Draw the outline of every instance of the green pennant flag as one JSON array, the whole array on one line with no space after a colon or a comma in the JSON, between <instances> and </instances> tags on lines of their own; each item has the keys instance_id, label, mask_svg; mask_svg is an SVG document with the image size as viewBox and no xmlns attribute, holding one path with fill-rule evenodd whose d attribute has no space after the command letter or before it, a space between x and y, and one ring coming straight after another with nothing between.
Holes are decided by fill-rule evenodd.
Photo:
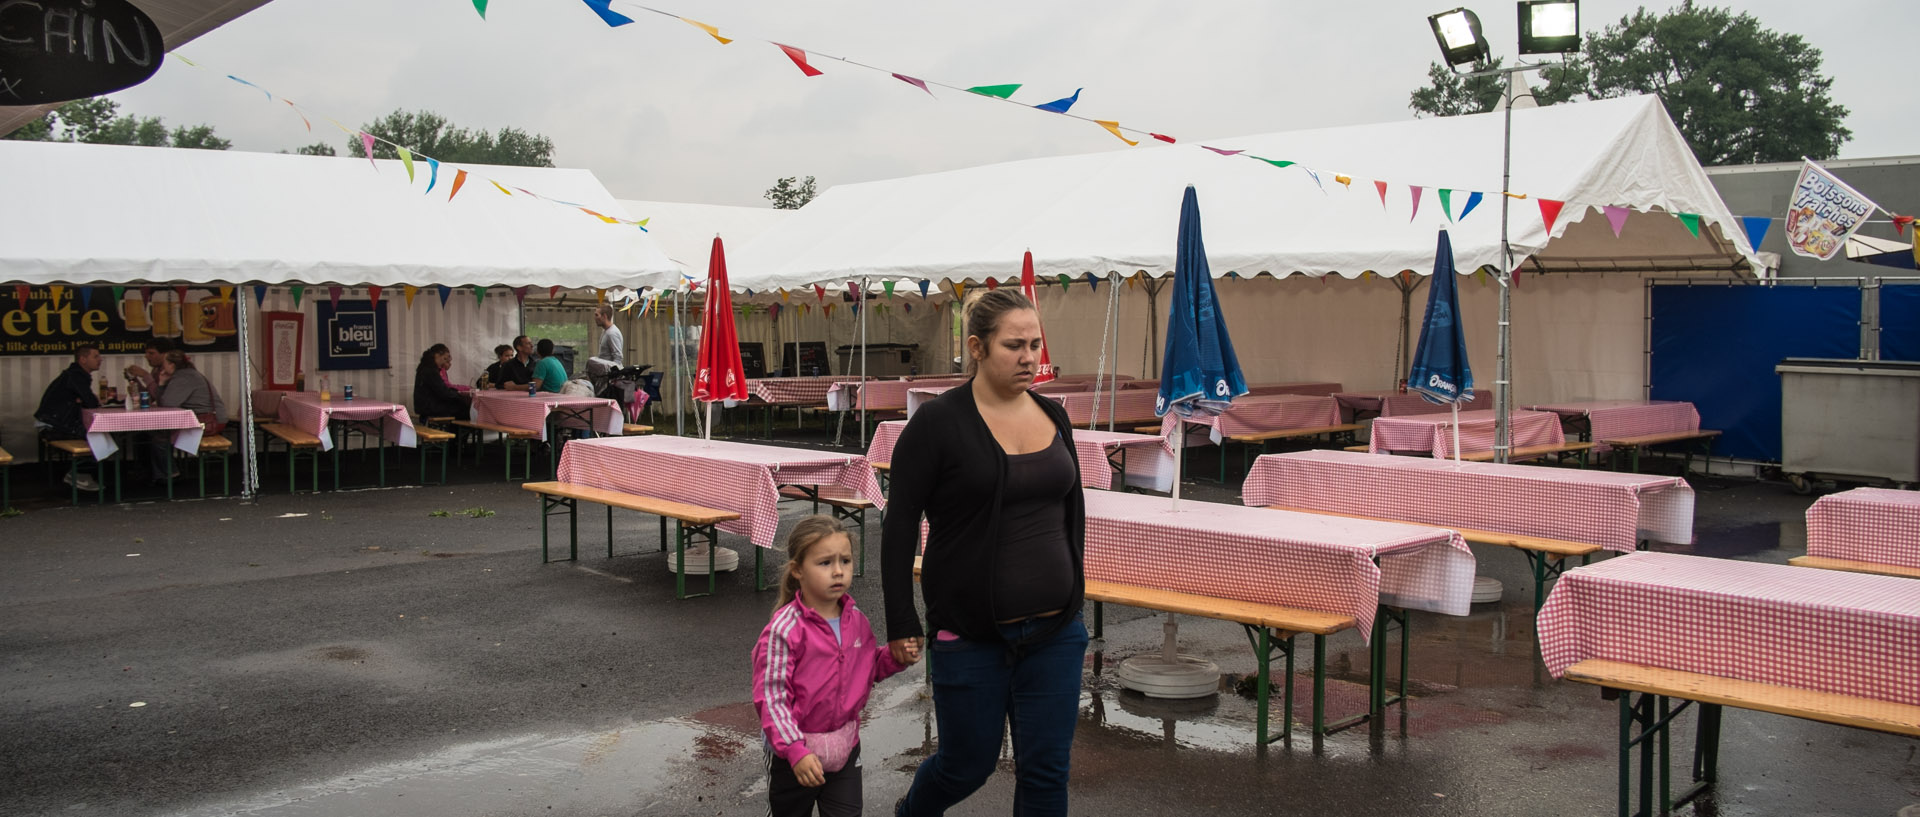
<instances>
[{"instance_id":1,"label":"green pennant flag","mask_svg":"<svg viewBox=\"0 0 1920 817\"><path fill-rule=\"evenodd\" d=\"M300 303L304 290L304 285L291 285L290 290L296 309L300 308Z\"/></svg>"},{"instance_id":2,"label":"green pennant flag","mask_svg":"<svg viewBox=\"0 0 1920 817\"><path fill-rule=\"evenodd\" d=\"M1700 214L1686 213L1676 213L1677 217L1683 222L1693 236L1697 238L1700 234L1702 216Z\"/></svg>"},{"instance_id":3,"label":"green pennant flag","mask_svg":"<svg viewBox=\"0 0 1920 817\"><path fill-rule=\"evenodd\" d=\"M895 280L885 280L883 283L883 287L886 297L890 299L894 297L894 293L896 284Z\"/></svg>"},{"instance_id":4,"label":"green pennant flag","mask_svg":"<svg viewBox=\"0 0 1920 817\"><path fill-rule=\"evenodd\" d=\"M399 157L403 163L409 179L409 183L413 182L415 178L413 158L410 150L405 147L397 147L397 152Z\"/></svg>"},{"instance_id":5,"label":"green pennant flag","mask_svg":"<svg viewBox=\"0 0 1920 817\"><path fill-rule=\"evenodd\" d=\"M114 303L118 304L122 300L126 287L115 286L111 288Z\"/></svg>"},{"instance_id":6,"label":"green pennant flag","mask_svg":"<svg viewBox=\"0 0 1920 817\"><path fill-rule=\"evenodd\" d=\"M1058 275L1058 280L1063 289L1063 292L1068 290L1070 288L1071 276L1068 274L1062 273Z\"/></svg>"},{"instance_id":7,"label":"green pennant flag","mask_svg":"<svg viewBox=\"0 0 1920 817\"><path fill-rule=\"evenodd\" d=\"M965 89L969 92L1002 99L1009 99L1012 94L1020 88L1021 84L1012 84L981 86L977 86Z\"/></svg>"},{"instance_id":8,"label":"green pennant flag","mask_svg":"<svg viewBox=\"0 0 1920 817\"><path fill-rule=\"evenodd\" d=\"M485 17L488 0L473 0L473 3L480 16L484 19Z\"/></svg>"},{"instance_id":9,"label":"green pennant flag","mask_svg":"<svg viewBox=\"0 0 1920 817\"><path fill-rule=\"evenodd\" d=\"M486 287L477 285L471 287L476 298L476 304L477 306L483 303L486 292Z\"/></svg>"},{"instance_id":10,"label":"green pennant flag","mask_svg":"<svg viewBox=\"0 0 1920 817\"><path fill-rule=\"evenodd\" d=\"M1254 158L1272 165L1278 168L1285 168L1297 164L1292 161L1266 159L1266 158L1254 156Z\"/></svg>"},{"instance_id":11,"label":"green pennant flag","mask_svg":"<svg viewBox=\"0 0 1920 817\"><path fill-rule=\"evenodd\" d=\"M1454 220L1450 210L1450 195L1453 190L1442 188L1437 190L1439 200L1444 213L1450 223Z\"/></svg>"}]
</instances>

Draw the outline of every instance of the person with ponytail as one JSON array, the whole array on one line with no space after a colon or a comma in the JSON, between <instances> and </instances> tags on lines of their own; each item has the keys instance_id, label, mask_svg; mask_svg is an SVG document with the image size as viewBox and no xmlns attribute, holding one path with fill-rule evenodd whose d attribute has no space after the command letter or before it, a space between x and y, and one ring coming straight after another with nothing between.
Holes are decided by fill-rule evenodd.
<instances>
[{"instance_id":1,"label":"person with ponytail","mask_svg":"<svg viewBox=\"0 0 1920 817\"><path fill-rule=\"evenodd\" d=\"M825 817L861 814L862 786L858 746L860 716L874 684L918 660L918 643L907 644L896 661L894 650L876 638L871 625L846 591L853 574L852 545L845 527L827 515L803 517L786 540L788 559L780 584L778 605L753 650L753 696L763 729L769 777L769 813L775 817L819 814Z\"/></svg>"}]
</instances>

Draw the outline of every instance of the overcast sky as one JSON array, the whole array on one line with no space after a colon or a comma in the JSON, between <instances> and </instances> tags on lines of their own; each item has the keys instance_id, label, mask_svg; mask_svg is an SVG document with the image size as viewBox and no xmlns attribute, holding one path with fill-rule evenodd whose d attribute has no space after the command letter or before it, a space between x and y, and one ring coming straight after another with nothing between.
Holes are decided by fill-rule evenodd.
<instances>
[{"instance_id":1,"label":"overcast sky","mask_svg":"<svg viewBox=\"0 0 1920 817\"><path fill-rule=\"evenodd\" d=\"M355 128L398 108L431 110L472 128L520 127L552 138L557 166L590 168L618 198L758 206L777 177L814 175L824 187L1030 157L1128 149L1098 126L936 88L932 97L887 75L815 57L823 76L805 78L769 39L959 86L1024 83L1014 99L1036 105L1086 88L1072 112L1194 140L1247 134L1408 119L1407 99L1438 54L1425 18L1456 1L1102 0L927 2L884 0L658 0L650 6L715 25L737 41L724 47L694 27L614 1L635 23L609 29L579 0L493 0L483 21L468 0L275 0L177 50L210 70L170 63L146 84L114 95L127 113L164 117L169 125L209 123L238 150L277 152L324 139L344 153L345 135L318 118L310 135L292 111L222 77L234 73ZM1911 87L1911 0L1751 0L1726 4L1752 14L1768 29L1801 35L1820 51L1854 135L1840 153L1845 159L1920 154L1920 110ZM1516 21L1512 0L1475 0L1496 56L1514 57ZM1582 28L1596 32L1642 4L1620 0L1583 1Z\"/></svg>"}]
</instances>

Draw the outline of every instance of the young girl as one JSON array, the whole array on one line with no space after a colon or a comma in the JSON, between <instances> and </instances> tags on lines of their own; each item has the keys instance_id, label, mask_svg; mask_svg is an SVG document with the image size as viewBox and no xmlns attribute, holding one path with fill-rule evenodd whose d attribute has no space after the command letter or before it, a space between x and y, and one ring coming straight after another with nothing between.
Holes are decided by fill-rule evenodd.
<instances>
[{"instance_id":1,"label":"young girl","mask_svg":"<svg viewBox=\"0 0 1920 817\"><path fill-rule=\"evenodd\" d=\"M846 591L853 574L851 541L844 527L830 516L814 515L801 520L787 539L789 559L781 584L779 603L753 651L754 695L768 749L770 813L775 817L815 814L816 803L822 816L859 815L863 798L858 746L859 718L874 684L918 660L918 641L907 644L905 664L895 660Z\"/></svg>"}]
</instances>

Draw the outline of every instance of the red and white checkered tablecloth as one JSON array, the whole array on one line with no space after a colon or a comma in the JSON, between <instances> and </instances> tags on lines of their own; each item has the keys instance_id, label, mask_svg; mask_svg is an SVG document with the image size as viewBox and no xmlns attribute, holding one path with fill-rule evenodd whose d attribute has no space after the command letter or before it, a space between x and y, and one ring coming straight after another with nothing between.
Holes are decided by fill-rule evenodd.
<instances>
[{"instance_id":1,"label":"red and white checkered tablecloth","mask_svg":"<svg viewBox=\"0 0 1920 817\"><path fill-rule=\"evenodd\" d=\"M1821 557L1920 568L1920 491L1859 488L1819 498L1807 511L1808 555Z\"/></svg>"},{"instance_id":2,"label":"red and white checkered tablecloth","mask_svg":"<svg viewBox=\"0 0 1920 817\"><path fill-rule=\"evenodd\" d=\"M759 378L746 380L746 386L750 397L766 403L785 404L819 404L825 402L828 391L835 382L858 381L859 377L833 376L807 376L803 377Z\"/></svg>"},{"instance_id":3,"label":"red and white checkered tablecloth","mask_svg":"<svg viewBox=\"0 0 1920 817\"><path fill-rule=\"evenodd\" d=\"M1123 380L1119 383L1119 387L1125 389L1136 389L1158 391L1161 381L1156 378L1154 379L1139 379Z\"/></svg>"},{"instance_id":4,"label":"red and white checkered tablecloth","mask_svg":"<svg viewBox=\"0 0 1920 817\"><path fill-rule=\"evenodd\" d=\"M1107 451L1125 449L1125 485L1169 492L1174 468L1171 450L1163 438L1150 435L1077 429L1074 438L1084 487L1107 490L1113 487L1113 470L1107 457ZM868 462L889 463L895 444L909 421L888 421L877 424L867 452Z\"/></svg>"},{"instance_id":5,"label":"red and white checkered tablecloth","mask_svg":"<svg viewBox=\"0 0 1920 817\"><path fill-rule=\"evenodd\" d=\"M573 441L563 448L558 478L562 481L740 513L742 519L719 524L720 530L747 536L753 544L763 547L775 546L779 519L779 485L836 486L849 494L884 505L884 499L869 461L865 457L773 446L660 435L626 437L608 437Z\"/></svg>"},{"instance_id":6,"label":"red and white checkered tablecloth","mask_svg":"<svg viewBox=\"0 0 1920 817\"><path fill-rule=\"evenodd\" d=\"M1227 411L1219 415L1198 414L1185 419L1188 424L1209 427L1208 438L1217 446L1225 437L1290 429L1334 426L1338 420L1338 404L1332 397L1280 393L1244 396L1235 399ZM1170 413L1162 418L1161 436L1170 438L1174 425L1181 419Z\"/></svg>"},{"instance_id":7,"label":"red and white checkered tablecloth","mask_svg":"<svg viewBox=\"0 0 1920 817\"><path fill-rule=\"evenodd\" d=\"M1376 418L1371 425L1369 451L1376 453L1395 451L1430 452L1436 458L1452 457L1453 448L1453 420L1449 409L1449 413ZM1566 441L1558 416L1551 412L1511 411L1511 445L1515 448L1539 445L1560 445ZM1464 452L1485 451L1495 447L1495 411L1460 411L1460 446Z\"/></svg>"},{"instance_id":8,"label":"red and white checkered tablecloth","mask_svg":"<svg viewBox=\"0 0 1920 817\"><path fill-rule=\"evenodd\" d=\"M1693 542L1694 493L1682 478L1508 464L1463 462L1340 451L1317 450L1261 456L1250 470L1242 488L1243 503L1256 506L1272 505L1583 542L1620 552L1633 552L1641 538L1679 544Z\"/></svg>"},{"instance_id":9,"label":"red and white checkered tablecloth","mask_svg":"<svg viewBox=\"0 0 1920 817\"><path fill-rule=\"evenodd\" d=\"M1556 678L1578 660L1600 659L1920 706L1920 593L1911 579L1654 552L1627 555L1569 571L1561 578L1538 616L1542 659Z\"/></svg>"},{"instance_id":10,"label":"red and white checkered tablecloth","mask_svg":"<svg viewBox=\"0 0 1920 817\"><path fill-rule=\"evenodd\" d=\"M473 421L501 425L537 433L542 441L546 440L550 417L557 412L562 414L561 425L566 428L588 428L599 434L620 435L624 430L624 419L617 401L605 398L584 397L543 392L537 395L530 395L517 391L490 390L475 393L471 413Z\"/></svg>"},{"instance_id":11,"label":"red and white checkered tablecloth","mask_svg":"<svg viewBox=\"0 0 1920 817\"><path fill-rule=\"evenodd\" d=\"M177 450L196 454L205 428L192 411L173 408L156 408L128 410L123 408L82 409L82 426L86 433L87 441L96 461L104 461L120 449L114 433L141 431L173 431L172 444Z\"/></svg>"},{"instance_id":12,"label":"red and white checkered tablecloth","mask_svg":"<svg viewBox=\"0 0 1920 817\"><path fill-rule=\"evenodd\" d=\"M1174 501L1167 497L1094 491L1085 493L1087 521L1085 564L1088 578L1354 616L1364 638L1370 638L1376 608L1383 605L1461 616L1469 611L1476 561L1461 536L1450 531L1414 525L1353 520L1189 500Z\"/></svg>"},{"instance_id":13,"label":"red and white checkered tablecloth","mask_svg":"<svg viewBox=\"0 0 1920 817\"><path fill-rule=\"evenodd\" d=\"M1249 396L1288 394L1314 396L1329 396L1342 390L1342 384L1335 382L1313 382L1291 382L1254 384L1249 386Z\"/></svg>"},{"instance_id":14,"label":"red and white checkered tablecloth","mask_svg":"<svg viewBox=\"0 0 1920 817\"><path fill-rule=\"evenodd\" d=\"M830 409L835 411L870 410L903 410L907 405L907 391L914 388L946 386L957 386L966 381L965 377L946 378L921 378L910 380L871 380L863 384L857 381L834 383L827 393L827 402Z\"/></svg>"},{"instance_id":15,"label":"red and white checkered tablecloth","mask_svg":"<svg viewBox=\"0 0 1920 817\"><path fill-rule=\"evenodd\" d=\"M293 392L284 394L279 405L278 420L315 436L320 440L320 451L330 451L335 444L330 433L331 420L381 421L382 437L387 441L405 447L416 447L417 437L406 407L390 402L364 399L319 401L317 392Z\"/></svg>"},{"instance_id":16,"label":"red and white checkered tablecloth","mask_svg":"<svg viewBox=\"0 0 1920 817\"><path fill-rule=\"evenodd\" d=\"M907 393L906 416L910 419L924 403L958 386L960 384L949 384L947 385L920 386L909 389Z\"/></svg>"},{"instance_id":17,"label":"red and white checkered tablecloth","mask_svg":"<svg viewBox=\"0 0 1920 817\"><path fill-rule=\"evenodd\" d=\"M1056 375L1052 383L1076 383L1090 385L1096 381L1104 383L1110 380L1124 384L1135 379L1129 375L1109 372L1105 374L1084 373L1061 375Z\"/></svg>"},{"instance_id":18,"label":"red and white checkered tablecloth","mask_svg":"<svg viewBox=\"0 0 1920 817\"><path fill-rule=\"evenodd\" d=\"M1528 406L1531 410L1553 412L1565 421L1585 418L1590 429L1589 439L1597 443L1604 440L1646 435L1699 430L1700 422L1698 411L1692 403L1683 401L1610 400L1557 403ZM1597 445L1595 450L1605 450L1607 446Z\"/></svg>"},{"instance_id":19,"label":"red and white checkered tablecloth","mask_svg":"<svg viewBox=\"0 0 1920 817\"><path fill-rule=\"evenodd\" d=\"M1097 401L1097 420L1103 424L1110 416L1122 426L1156 422L1155 407L1158 391L1122 388L1114 391L1089 391L1043 395L1062 404L1066 409L1071 422L1077 425L1088 425L1096 420L1095 410Z\"/></svg>"},{"instance_id":20,"label":"red and white checkered tablecloth","mask_svg":"<svg viewBox=\"0 0 1920 817\"><path fill-rule=\"evenodd\" d=\"M1359 411L1371 412L1374 417L1399 417L1441 413L1450 415L1451 409L1448 405L1431 403L1416 393L1401 393L1395 390L1377 390L1373 391L1339 392L1333 395L1341 407L1341 422L1353 422ZM1476 391L1473 400L1461 405L1461 412L1492 410L1494 406L1490 390Z\"/></svg>"}]
</instances>

